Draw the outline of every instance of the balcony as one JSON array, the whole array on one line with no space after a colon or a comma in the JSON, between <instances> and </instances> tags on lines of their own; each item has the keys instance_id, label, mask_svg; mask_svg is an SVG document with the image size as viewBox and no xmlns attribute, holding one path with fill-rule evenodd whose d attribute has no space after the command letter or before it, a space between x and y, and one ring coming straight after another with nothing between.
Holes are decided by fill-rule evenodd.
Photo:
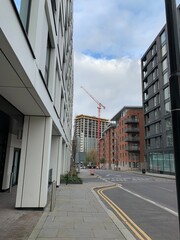
<instances>
[{"instance_id":1,"label":"balcony","mask_svg":"<svg viewBox=\"0 0 180 240\"><path fill-rule=\"evenodd\" d=\"M138 146L133 146L129 145L125 147L125 150L131 152L139 152L140 151L140 147Z\"/></svg>"},{"instance_id":2,"label":"balcony","mask_svg":"<svg viewBox=\"0 0 180 240\"><path fill-rule=\"evenodd\" d=\"M126 128L124 132L126 133L130 132L133 133L131 132L135 133L133 132L139 132L140 131L139 128L132 127L130 128Z\"/></svg>"},{"instance_id":3,"label":"balcony","mask_svg":"<svg viewBox=\"0 0 180 240\"><path fill-rule=\"evenodd\" d=\"M139 142L140 140L140 138L139 137L135 137L129 136L131 137L126 137L125 140L125 142Z\"/></svg>"},{"instance_id":4,"label":"balcony","mask_svg":"<svg viewBox=\"0 0 180 240\"><path fill-rule=\"evenodd\" d=\"M139 123L139 119L135 119L129 118L125 120L124 123L127 124Z\"/></svg>"}]
</instances>

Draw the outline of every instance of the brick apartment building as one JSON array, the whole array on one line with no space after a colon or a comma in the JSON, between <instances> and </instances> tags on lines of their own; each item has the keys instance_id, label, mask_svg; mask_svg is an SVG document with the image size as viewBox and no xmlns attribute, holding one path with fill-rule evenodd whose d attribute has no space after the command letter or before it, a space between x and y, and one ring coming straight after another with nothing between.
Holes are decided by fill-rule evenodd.
<instances>
[{"instance_id":1,"label":"brick apartment building","mask_svg":"<svg viewBox=\"0 0 180 240\"><path fill-rule=\"evenodd\" d=\"M110 169L111 168L111 164L114 164L114 139L115 123L110 123L106 129L103 133L103 137L100 139L99 144L99 154L100 164L104 159L104 161L103 165L100 166L104 166L106 169Z\"/></svg>"},{"instance_id":2,"label":"brick apartment building","mask_svg":"<svg viewBox=\"0 0 180 240\"><path fill-rule=\"evenodd\" d=\"M103 137L100 142L100 157L104 156L105 160L104 167L108 168L125 170L141 168L141 163L145 162L144 161L144 142L143 119L143 111L142 107L128 107L124 106L111 120L114 124L109 127L103 134Z\"/></svg>"}]
</instances>

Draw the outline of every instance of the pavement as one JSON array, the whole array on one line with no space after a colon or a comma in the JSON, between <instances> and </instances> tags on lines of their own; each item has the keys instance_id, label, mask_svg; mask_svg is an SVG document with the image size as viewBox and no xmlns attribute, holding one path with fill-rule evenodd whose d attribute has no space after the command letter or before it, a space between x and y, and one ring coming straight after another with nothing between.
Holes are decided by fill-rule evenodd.
<instances>
[{"instance_id":1,"label":"pavement","mask_svg":"<svg viewBox=\"0 0 180 240\"><path fill-rule=\"evenodd\" d=\"M89 174L89 170L82 169L79 175L83 180L83 184L66 184L68 185L61 184L60 188L56 192L56 202L55 207L53 211L49 211L49 207L47 207L31 234L28 240L51 240L49 239L58 240L127 240L136 240L132 235L127 229L122 222L120 222L114 214L109 210L105 206L100 200L93 189L95 187L105 186L110 185L101 180L95 175L93 176Z\"/></svg>"},{"instance_id":2,"label":"pavement","mask_svg":"<svg viewBox=\"0 0 180 240\"><path fill-rule=\"evenodd\" d=\"M13 187L11 192L0 192L0 240L27 240L29 236L33 230L43 213L43 211L27 210L18 210L14 208L15 204L16 194L16 187Z\"/></svg>"},{"instance_id":3,"label":"pavement","mask_svg":"<svg viewBox=\"0 0 180 240\"><path fill-rule=\"evenodd\" d=\"M175 180L175 176L173 175L164 174L156 173L146 172L145 175L150 176L152 176L162 178L171 179ZM142 172L140 171L134 171L132 172L138 174L142 175Z\"/></svg>"},{"instance_id":4,"label":"pavement","mask_svg":"<svg viewBox=\"0 0 180 240\"><path fill-rule=\"evenodd\" d=\"M112 183L105 182L97 177L99 176L89 174L89 170L85 169L81 169L79 176L83 179L83 184L61 184L59 188L56 189L56 202L54 210L50 211L50 203L43 211L23 210L18 210L14 209L15 201L15 194L16 190L14 187L11 193L0 193L0 240L77 240L136 240L123 223L106 207L95 192L94 188L103 186L112 185ZM173 178L173 176L168 176L167 177ZM159 177L163 177L161 174Z\"/></svg>"}]
</instances>

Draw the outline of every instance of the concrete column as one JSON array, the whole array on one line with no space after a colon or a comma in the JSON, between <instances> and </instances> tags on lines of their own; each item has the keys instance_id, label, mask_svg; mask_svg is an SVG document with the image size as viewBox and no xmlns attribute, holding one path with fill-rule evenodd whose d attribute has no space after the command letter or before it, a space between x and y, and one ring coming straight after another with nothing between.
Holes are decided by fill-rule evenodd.
<instances>
[{"instance_id":1,"label":"concrete column","mask_svg":"<svg viewBox=\"0 0 180 240\"><path fill-rule=\"evenodd\" d=\"M67 162L68 170L70 170L71 158L71 153L69 147L67 145Z\"/></svg>"},{"instance_id":2,"label":"concrete column","mask_svg":"<svg viewBox=\"0 0 180 240\"><path fill-rule=\"evenodd\" d=\"M65 159L64 155L65 149L64 150L65 143L66 142L62 141L62 149L61 156L62 166L61 164L62 168L61 167L62 171L62 174L65 174L66 173L65 168Z\"/></svg>"},{"instance_id":3,"label":"concrete column","mask_svg":"<svg viewBox=\"0 0 180 240\"><path fill-rule=\"evenodd\" d=\"M53 136L52 139L51 155L51 159L50 168L52 168L52 180L54 180L56 181L56 185L59 186L60 184L60 180L61 164L61 153L62 137L60 136Z\"/></svg>"},{"instance_id":4,"label":"concrete column","mask_svg":"<svg viewBox=\"0 0 180 240\"><path fill-rule=\"evenodd\" d=\"M64 150L63 163L63 172L66 173L67 173L68 168L67 170L67 164L66 160L67 156L67 152L66 143L64 143L63 146Z\"/></svg>"},{"instance_id":5,"label":"concrete column","mask_svg":"<svg viewBox=\"0 0 180 240\"><path fill-rule=\"evenodd\" d=\"M44 208L47 203L48 181L49 170L50 158L51 142L52 132L52 119L48 117L44 117L26 116L24 120L23 132L22 147L21 153L19 175L17 192L15 208Z\"/></svg>"},{"instance_id":6,"label":"concrete column","mask_svg":"<svg viewBox=\"0 0 180 240\"><path fill-rule=\"evenodd\" d=\"M62 152L62 137L60 137L59 142L59 150L58 163L57 176L59 176L59 183L58 181L58 177L57 180L57 186L61 185L60 184L60 177L62 170L62 160L61 156Z\"/></svg>"}]
</instances>

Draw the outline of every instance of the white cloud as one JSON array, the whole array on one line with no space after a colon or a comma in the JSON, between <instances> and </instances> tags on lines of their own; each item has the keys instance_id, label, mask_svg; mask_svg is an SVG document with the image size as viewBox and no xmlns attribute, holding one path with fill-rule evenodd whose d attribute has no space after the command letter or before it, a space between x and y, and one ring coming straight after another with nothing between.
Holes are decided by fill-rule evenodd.
<instances>
[{"instance_id":1,"label":"white cloud","mask_svg":"<svg viewBox=\"0 0 180 240\"><path fill-rule=\"evenodd\" d=\"M75 81L74 94L74 115L84 114L97 116L97 104L79 87L83 86L97 99L107 108L101 111L101 117L108 118L112 118L123 106L138 105L142 105L141 81L140 66L140 59L162 28L165 23L165 0L160 0L156 1L138 0L74 0L74 49L75 53L74 66L75 72L74 77ZM179 4L180 0L175 1Z\"/></svg>"},{"instance_id":2,"label":"white cloud","mask_svg":"<svg viewBox=\"0 0 180 240\"><path fill-rule=\"evenodd\" d=\"M74 99L74 114L84 114L97 116L97 103L80 87L82 86L92 95L104 105L105 105L106 109L101 111L101 117L107 118L111 118L125 105L141 105L141 84L140 69L140 65L139 61L130 59L131 58L125 57L123 58L110 60L106 59L98 59L75 52L74 64L75 68L75 86Z\"/></svg>"},{"instance_id":3,"label":"white cloud","mask_svg":"<svg viewBox=\"0 0 180 240\"><path fill-rule=\"evenodd\" d=\"M148 0L128 0L124 1L120 0L81 0L75 0L74 25L74 45L76 50L83 52L88 49L94 52L100 52L103 54L109 54L115 57L120 57L127 55L134 57L139 57L148 46L163 26L165 22L165 13L164 0L146 2Z\"/></svg>"}]
</instances>

